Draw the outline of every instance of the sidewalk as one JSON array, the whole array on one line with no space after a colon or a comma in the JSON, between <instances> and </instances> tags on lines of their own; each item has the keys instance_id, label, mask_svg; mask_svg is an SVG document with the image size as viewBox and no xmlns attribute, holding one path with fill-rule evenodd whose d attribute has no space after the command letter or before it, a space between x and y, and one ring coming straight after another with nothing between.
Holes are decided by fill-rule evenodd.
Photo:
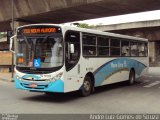
<instances>
[{"instance_id":1,"label":"sidewalk","mask_svg":"<svg viewBox=\"0 0 160 120\"><path fill-rule=\"evenodd\" d=\"M0 72L0 80L9 82L13 82L12 77L11 78L12 74L10 73L4 73Z\"/></svg>"},{"instance_id":2,"label":"sidewalk","mask_svg":"<svg viewBox=\"0 0 160 120\"><path fill-rule=\"evenodd\" d=\"M151 67L150 66L148 75L159 76L160 76L160 67Z\"/></svg>"}]
</instances>

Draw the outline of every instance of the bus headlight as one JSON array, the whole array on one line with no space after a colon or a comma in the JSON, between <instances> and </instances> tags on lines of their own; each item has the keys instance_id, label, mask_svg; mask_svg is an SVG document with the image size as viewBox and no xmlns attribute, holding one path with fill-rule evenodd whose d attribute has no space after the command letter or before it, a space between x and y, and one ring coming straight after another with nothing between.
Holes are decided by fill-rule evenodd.
<instances>
[{"instance_id":1,"label":"bus headlight","mask_svg":"<svg viewBox=\"0 0 160 120\"><path fill-rule=\"evenodd\" d=\"M58 80L62 77L63 73L64 72L62 72L58 74L54 77L50 79L49 80L49 81L53 81Z\"/></svg>"},{"instance_id":2,"label":"bus headlight","mask_svg":"<svg viewBox=\"0 0 160 120\"><path fill-rule=\"evenodd\" d=\"M22 80L22 78L16 75L15 78L19 80Z\"/></svg>"},{"instance_id":3,"label":"bus headlight","mask_svg":"<svg viewBox=\"0 0 160 120\"><path fill-rule=\"evenodd\" d=\"M57 80L60 79L62 77L63 73L64 72L61 72L54 77L56 81Z\"/></svg>"}]
</instances>

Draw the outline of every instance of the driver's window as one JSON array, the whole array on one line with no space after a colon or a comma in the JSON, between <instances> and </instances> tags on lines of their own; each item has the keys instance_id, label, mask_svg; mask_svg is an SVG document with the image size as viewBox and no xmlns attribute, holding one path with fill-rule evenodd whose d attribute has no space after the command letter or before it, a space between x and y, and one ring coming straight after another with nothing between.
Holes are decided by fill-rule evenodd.
<instances>
[{"instance_id":1,"label":"driver's window","mask_svg":"<svg viewBox=\"0 0 160 120\"><path fill-rule=\"evenodd\" d=\"M66 58L65 56L66 69L67 71L73 68L77 63L80 57L80 33L76 31L67 31L65 37L65 48Z\"/></svg>"}]
</instances>

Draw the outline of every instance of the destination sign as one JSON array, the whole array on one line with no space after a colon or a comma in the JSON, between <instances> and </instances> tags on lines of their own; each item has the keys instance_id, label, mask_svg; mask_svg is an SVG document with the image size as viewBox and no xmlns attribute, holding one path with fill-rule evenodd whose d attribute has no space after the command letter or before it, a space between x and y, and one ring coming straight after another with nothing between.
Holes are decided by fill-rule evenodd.
<instances>
[{"instance_id":1,"label":"destination sign","mask_svg":"<svg viewBox=\"0 0 160 120\"><path fill-rule=\"evenodd\" d=\"M23 29L23 33L27 33L25 34L30 33L55 33L56 32L56 28L30 28L32 29L28 28L27 29Z\"/></svg>"},{"instance_id":2,"label":"destination sign","mask_svg":"<svg viewBox=\"0 0 160 120\"><path fill-rule=\"evenodd\" d=\"M18 29L17 33L19 34L17 35L23 35L38 34L46 34L57 33L61 33L61 28L60 27L48 26L26 26L28 27L23 27Z\"/></svg>"}]
</instances>

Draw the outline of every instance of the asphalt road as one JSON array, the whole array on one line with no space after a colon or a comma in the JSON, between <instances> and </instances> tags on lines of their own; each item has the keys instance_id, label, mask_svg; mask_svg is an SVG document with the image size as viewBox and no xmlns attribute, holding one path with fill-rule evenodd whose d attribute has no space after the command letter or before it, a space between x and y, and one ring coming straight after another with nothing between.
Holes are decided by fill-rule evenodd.
<instances>
[{"instance_id":1,"label":"asphalt road","mask_svg":"<svg viewBox=\"0 0 160 120\"><path fill-rule=\"evenodd\" d=\"M126 82L110 85L108 85L103 87L97 88L95 93L88 97L81 97L75 92L64 94L53 94L52 96L48 96L42 93L34 93L26 91L23 91L15 89L14 84L10 82L6 82L0 81L0 113L11 113L20 114L24 113L29 114L29 113L36 114L36 113L41 114L56 114L61 113L59 114L68 113L73 114L82 113L80 114L86 113L84 114L90 113L88 114L95 113L102 113L106 114L113 113L160 113L160 76L157 76L147 75L138 80L135 85L129 86L125 83Z\"/></svg>"}]
</instances>

